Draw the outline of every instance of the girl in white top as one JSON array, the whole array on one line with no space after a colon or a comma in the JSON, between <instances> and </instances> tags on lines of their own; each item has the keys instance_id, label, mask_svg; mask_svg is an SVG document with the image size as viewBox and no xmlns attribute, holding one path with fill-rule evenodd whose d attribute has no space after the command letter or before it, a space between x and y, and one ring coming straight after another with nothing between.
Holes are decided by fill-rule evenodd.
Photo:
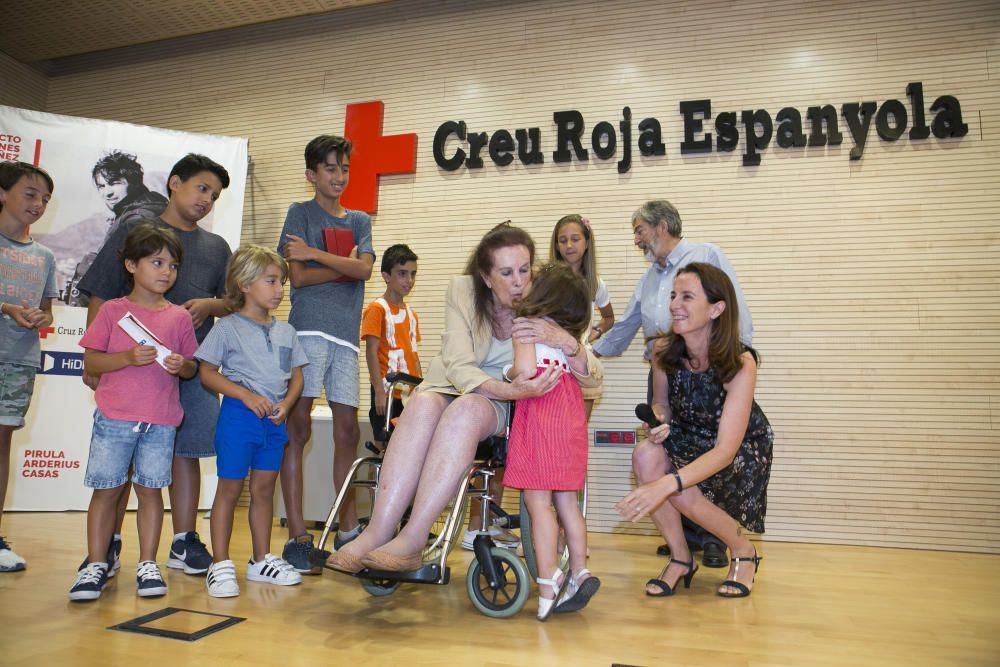
<instances>
[{"instance_id":1,"label":"girl in white top","mask_svg":"<svg viewBox=\"0 0 1000 667\"><path fill-rule=\"evenodd\" d=\"M575 272L583 277L587 285L590 298L600 315L600 321L593 326L585 337L588 343L592 343L612 327L615 320L613 310L604 281L597 275L596 242L589 220L578 214L570 214L559 219L553 230L550 247L550 263L559 261L567 263ZM595 399L601 395L601 387L584 390L585 410L588 421L590 416Z\"/></svg>"}]
</instances>

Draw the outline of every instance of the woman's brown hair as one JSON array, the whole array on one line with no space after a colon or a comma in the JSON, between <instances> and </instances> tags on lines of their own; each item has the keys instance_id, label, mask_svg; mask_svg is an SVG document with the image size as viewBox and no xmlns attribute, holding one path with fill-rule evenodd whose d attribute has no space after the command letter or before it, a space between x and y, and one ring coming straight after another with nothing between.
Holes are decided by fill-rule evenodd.
<instances>
[{"instance_id":1,"label":"woman's brown hair","mask_svg":"<svg viewBox=\"0 0 1000 667\"><path fill-rule=\"evenodd\" d=\"M739 338L739 313L735 290L731 281L725 272L709 264L695 262L682 267L676 275L693 274L698 277L709 303L714 304L721 301L725 303L724 311L713 321L709 342L709 365L713 370L718 381L723 384L729 382L741 369L743 364L741 355L746 348L759 363L759 357L753 349L744 347ZM653 337L659 344L660 351L654 353L655 363L668 374L680 369L684 359L690 359L683 337L674 333L672 327L669 332Z\"/></svg>"},{"instance_id":2,"label":"woman's brown hair","mask_svg":"<svg viewBox=\"0 0 1000 667\"><path fill-rule=\"evenodd\" d=\"M515 305L515 312L517 317L529 317L548 318L568 332L578 341L586 330L591 320L591 300L588 295L586 283L582 276L576 274L568 264L560 261L543 267L534 275L529 293Z\"/></svg>"},{"instance_id":3,"label":"woman's brown hair","mask_svg":"<svg viewBox=\"0 0 1000 667\"><path fill-rule=\"evenodd\" d=\"M524 230L511 225L509 220L496 226L486 233L470 256L464 273L472 277L474 289L474 303L477 323L481 326L491 326L493 322L493 292L486 284L484 278L493 268L493 252L502 248L514 246L525 246L529 252L529 264L534 265L535 247L531 236Z\"/></svg>"}]
</instances>

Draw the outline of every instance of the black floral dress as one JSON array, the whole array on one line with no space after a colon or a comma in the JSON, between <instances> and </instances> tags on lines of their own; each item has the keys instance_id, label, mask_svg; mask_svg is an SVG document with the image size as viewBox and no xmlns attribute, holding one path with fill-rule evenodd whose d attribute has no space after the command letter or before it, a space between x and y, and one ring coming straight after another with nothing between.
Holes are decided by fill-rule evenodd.
<instances>
[{"instance_id":1,"label":"black floral dress","mask_svg":"<svg viewBox=\"0 0 1000 667\"><path fill-rule=\"evenodd\" d=\"M754 400L745 435L732 464L697 485L708 500L725 511L747 529L759 533L763 533L767 499L767 488L772 460L773 431L764 413ZM679 469L715 447L723 407L727 393L722 384L716 381L713 369L698 373L682 368L669 376L669 403L671 411L670 432L663 445L674 466Z\"/></svg>"}]
</instances>

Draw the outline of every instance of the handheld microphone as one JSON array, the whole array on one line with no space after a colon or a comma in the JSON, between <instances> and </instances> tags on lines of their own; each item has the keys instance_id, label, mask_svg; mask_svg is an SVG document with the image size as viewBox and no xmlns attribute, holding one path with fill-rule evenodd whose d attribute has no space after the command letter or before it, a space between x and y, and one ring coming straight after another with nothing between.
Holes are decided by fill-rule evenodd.
<instances>
[{"instance_id":1,"label":"handheld microphone","mask_svg":"<svg viewBox=\"0 0 1000 667\"><path fill-rule=\"evenodd\" d=\"M662 423L655 415L650 405L645 403L636 405L635 410L635 414L638 419L644 422L652 428L654 428L661 425Z\"/></svg>"}]
</instances>

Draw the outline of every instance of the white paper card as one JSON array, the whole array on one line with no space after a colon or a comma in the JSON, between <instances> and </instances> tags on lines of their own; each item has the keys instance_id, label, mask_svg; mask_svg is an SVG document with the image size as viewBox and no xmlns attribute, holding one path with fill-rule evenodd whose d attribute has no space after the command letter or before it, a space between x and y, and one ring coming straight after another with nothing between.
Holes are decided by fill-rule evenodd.
<instances>
[{"instance_id":1,"label":"white paper card","mask_svg":"<svg viewBox=\"0 0 1000 667\"><path fill-rule=\"evenodd\" d=\"M172 352L144 325L131 312L127 312L118 322L118 326L139 345L151 346L155 347L157 352L156 361L162 367L166 370L165 360Z\"/></svg>"}]
</instances>

